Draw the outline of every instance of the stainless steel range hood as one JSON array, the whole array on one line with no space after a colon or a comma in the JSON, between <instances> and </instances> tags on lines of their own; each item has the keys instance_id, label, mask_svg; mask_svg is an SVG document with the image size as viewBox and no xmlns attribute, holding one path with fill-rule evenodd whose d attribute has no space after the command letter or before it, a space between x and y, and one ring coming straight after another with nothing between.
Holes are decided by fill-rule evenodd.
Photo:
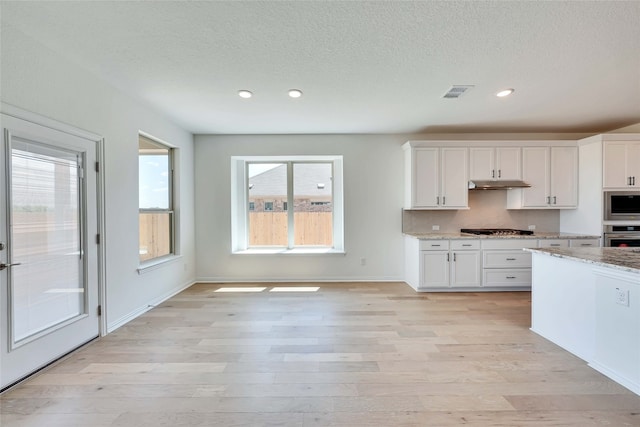
<instances>
[{"instance_id":1,"label":"stainless steel range hood","mask_svg":"<svg viewBox=\"0 0 640 427\"><path fill-rule=\"evenodd\" d=\"M502 190L518 188L528 188L532 186L524 181L516 180L505 180L501 181L481 180L475 180L473 181L469 181L469 190Z\"/></svg>"}]
</instances>

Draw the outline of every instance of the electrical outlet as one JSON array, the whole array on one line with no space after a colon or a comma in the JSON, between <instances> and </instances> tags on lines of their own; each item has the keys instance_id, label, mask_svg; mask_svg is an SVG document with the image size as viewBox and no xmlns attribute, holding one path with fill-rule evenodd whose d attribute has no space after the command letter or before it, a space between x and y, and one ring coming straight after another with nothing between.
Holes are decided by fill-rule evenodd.
<instances>
[{"instance_id":1,"label":"electrical outlet","mask_svg":"<svg viewBox=\"0 0 640 427\"><path fill-rule=\"evenodd\" d=\"M536 226L534 225L530 225L527 227L529 228L527 229L532 231L536 229Z\"/></svg>"},{"instance_id":2,"label":"electrical outlet","mask_svg":"<svg viewBox=\"0 0 640 427\"><path fill-rule=\"evenodd\" d=\"M629 306L629 290L625 289L616 288L615 293L615 302L618 304L625 306Z\"/></svg>"},{"instance_id":3,"label":"electrical outlet","mask_svg":"<svg viewBox=\"0 0 640 427\"><path fill-rule=\"evenodd\" d=\"M439 225L432 225L432 231L439 231L440 229Z\"/></svg>"}]
</instances>

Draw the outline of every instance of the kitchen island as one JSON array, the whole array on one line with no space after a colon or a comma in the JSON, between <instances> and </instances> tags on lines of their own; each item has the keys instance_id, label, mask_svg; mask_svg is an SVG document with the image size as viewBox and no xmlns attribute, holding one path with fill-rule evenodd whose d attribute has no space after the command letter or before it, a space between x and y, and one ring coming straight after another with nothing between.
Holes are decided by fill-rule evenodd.
<instances>
[{"instance_id":1,"label":"kitchen island","mask_svg":"<svg viewBox=\"0 0 640 427\"><path fill-rule=\"evenodd\" d=\"M532 254L532 323L531 330L560 346L586 361L593 368L636 393L640 395L640 250L632 248L529 248L525 250Z\"/></svg>"}]
</instances>

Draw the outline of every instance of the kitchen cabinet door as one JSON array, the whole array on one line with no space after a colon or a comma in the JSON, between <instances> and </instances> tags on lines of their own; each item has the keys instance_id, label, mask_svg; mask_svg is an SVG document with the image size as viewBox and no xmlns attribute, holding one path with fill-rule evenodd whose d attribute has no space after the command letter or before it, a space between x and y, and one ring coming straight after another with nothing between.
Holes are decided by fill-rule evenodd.
<instances>
[{"instance_id":1,"label":"kitchen cabinet door","mask_svg":"<svg viewBox=\"0 0 640 427\"><path fill-rule=\"evenodd\" d=\"M631 141L627 142L608 141L604 143L603 156L603 187L606 189L617 189L640 188L640 142Z\"/></svg>"},{"instance_id":2,"label":"kitchen cabinet door","mask_svg":"<svg viewBox=\"0 0 640 427\"><path fill-rule=\"evenodd\" d=\"M451 209L468 208L468 155L467 148L458 148L441 148L441 201L441 207Z\"/></svg>"},{"instance_id":3,"label":"kitchen cabinet door","mask_svg":"<svg viewBox=\"0 0 640 427\"><path fill-rule=\"evenodd\" d=\"M548 195L550 172L549 156L547 147L523 147L523 180L532 186L522 190L522 207L547 207L549 202Z\"/></svg>"},{"instance_id":4,"label":"kitchen cabinet door","mask_svg":"<svg viewBox=\"0 0 640 427\"><path fill-rule=\"evenodd\" d=\"M631 186L636 188L640 188L640 142L631 142L627 144L627 160L626 164L629 176L632 178L631 182Z\"/></svg>"},{"instance_id":5,"label":"kitchen cabinet door","mask_svg":"<svg viewBox=\"0 0 640 427\"><path fill-rule=\"evenodd\" d=\"M436 288L449 287L449 272L450 268L449 255L449 251L421 251L421 279L420 288Z\"/></svg>"},{"instance_id":6,"label":"kitchen cabinet door","mask_svg":"<svg viewBox=\"0 0 640 427\"><path fill-rule=\"evenodd\" d=\"M451 263L451 287L476 287L481 285L481 260L480 251L458 251L451 253L452 262Z\"/></svg>"},{"instance_id":7,"label":"kitchen cabinet door","mask_svg":"<svg viewBox=\"0 0 640 427\"><path fill-rule=\"evenodd\" d=\"M496 178L504 180L518 180L522 179L522 167L521 169L522 156L520 147L496 147L496 165L497 169Z\"/></svg>"},{"instance_id":8,"label":"kitchen cabinet door","mask_svg":"<svg viewBox=\"0 0 640 427\"><path fill-rule=\"evenodd\" d=\"M495 178L495 150L491 147L473 147L469 149L469 180L491 180Z\"/></svg>"},{"instance_id":9,"label":"kitchen cabinet door","mask_svg":"<svg viewBox=\"0 0 640 427\"><path fill-rule=\"evenodd\" d=\"M439 152L439 148L415 148L413 152L413 202L411 207L439 207L439 191L440 183Z\"/></svg>"},{"instance_id":10,"label":"kitchen cabinet door","mask_svg":"<svg viewBox=\"0 0 640 427\"><path fill-rule=\"evenodd\" d=\"M569 207L576 207L577 203L578 191L577 187L578 179L578 162L577 147L550 147L550 180L549 203L552 208Z\"/></svg>"}]
</instances>

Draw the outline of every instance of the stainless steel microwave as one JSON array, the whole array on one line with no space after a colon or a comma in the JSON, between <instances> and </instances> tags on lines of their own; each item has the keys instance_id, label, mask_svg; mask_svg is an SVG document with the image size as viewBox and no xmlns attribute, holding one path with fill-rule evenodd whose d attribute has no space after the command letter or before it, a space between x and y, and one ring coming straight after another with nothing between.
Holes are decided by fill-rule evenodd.
<instances>
[{"instance_id":1,"label":"stainless steel microwave","mask_svg":"<svg viewBox=\"0 0 640 427\"><path fill-rule=\"evenodd\" d=\"M604 192L604 212L606 220L640 220L640 192L628 192L620 191L618 192Z\"/></svg>"}]
</instances>

